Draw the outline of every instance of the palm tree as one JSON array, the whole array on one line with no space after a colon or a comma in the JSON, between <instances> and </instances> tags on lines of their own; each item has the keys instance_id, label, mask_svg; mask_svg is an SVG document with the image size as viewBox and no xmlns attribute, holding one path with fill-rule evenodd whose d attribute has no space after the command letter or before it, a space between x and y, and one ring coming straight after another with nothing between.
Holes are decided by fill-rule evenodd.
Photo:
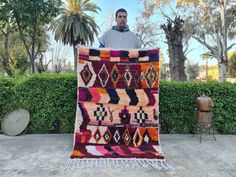
<instances>
[{"instance_id":1,"label":"palm tree","mask_svg":"<svg viewBox=\"0 0 236 177\"><path fill-rule=\"evenodd\" d=\"M93 17L85 13L89 12L98 13L99 10L102 10L97 5L89 0L67 0L67 8L63 9L63 11L59 18L52 22L50 29L55 33L54 37L56 41L62 41L63 45L68 44L72 46L73 46L74 56L74 68L76 72L77 64L77 55L78 55L76 46L79 44L85 45L86 44L92 44L94 41L94 35L98 35L99 26L96 24Z\"/></svg>"}]
</instances>

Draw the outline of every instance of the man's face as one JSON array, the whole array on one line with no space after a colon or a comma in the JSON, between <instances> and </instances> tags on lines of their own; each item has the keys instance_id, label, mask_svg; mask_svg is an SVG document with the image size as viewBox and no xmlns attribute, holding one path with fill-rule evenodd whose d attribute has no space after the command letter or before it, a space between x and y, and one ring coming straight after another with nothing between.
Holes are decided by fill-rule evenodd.
<instances>
[{"instance_id":1,"label":"man's face","mask_svg":"<svg viewBox=\"0 0 236 177\"><path fill-rule=\"evenodd\" d=\"M116 19L117 25L119 28L124 28L126 26L127 22L127 13L125 12L118 12Z\"/></svg>"}]
</instances>

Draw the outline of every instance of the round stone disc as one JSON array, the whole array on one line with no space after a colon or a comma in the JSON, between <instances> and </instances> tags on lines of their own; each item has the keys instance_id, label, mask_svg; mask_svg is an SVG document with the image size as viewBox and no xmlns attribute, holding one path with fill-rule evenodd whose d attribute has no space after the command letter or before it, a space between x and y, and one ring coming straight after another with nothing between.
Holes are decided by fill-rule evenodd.
<instances>
[{"instance_id":1,"label":"round stone disc","mask_svg":"<svg viewBox=\"0 0 236 177\"><path fill-rule=\"evenodd\" d=\"M14 136L18 135L24 131L24 130L27 126L30 120L30 115L28 111L24 109L20 108L19 108L7 113L3 120L2 119L1 128L3 133L10 136Z\"/></svg>"}]
</instances>

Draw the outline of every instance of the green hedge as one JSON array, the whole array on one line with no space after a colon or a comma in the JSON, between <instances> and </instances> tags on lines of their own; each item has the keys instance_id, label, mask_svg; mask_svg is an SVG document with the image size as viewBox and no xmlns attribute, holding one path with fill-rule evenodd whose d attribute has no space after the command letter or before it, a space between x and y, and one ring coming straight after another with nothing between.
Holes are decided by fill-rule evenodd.
<instances>
[{"instance_id":1,"label":"green hedge","mask_svg":"<svg viewBox=\"0 0 236 177\"><path fill-rule=\"evenodd\" d=\"M14 92L14 95L10 94L1 99L5 101L5 103L0 105L0 110L4 110L4 107L2 105L6 104L5 108L7 107L6 111L1 115L0 119L2 119L4 114L8 111L13 109L19 107L27 109L30 113L31 117L30 123L25 132L26 133L62 133L73 132L76 108L76 89L77 81L75 75L35 75L34 77L27 78L20 80L14 80L15 85L11 88L8 88L8 90L14 90L8 92ZM5 78L3 82L8 82ZM7 90L3 86L3 90Z\"/></svg>"},{"instance_id":2,"label":"green hedge","mask_svg":"<svg viewBox=\"0 0 236 177\"><path fill-rule=\"evenodd\" d=\"M20 79L14 79L0 78L0 121L8 111L18 107L27 109L30 113L31 117L30 123L24 133L72 133L74 129L74 124L76 108L76 89L77 81L76 76L72 74L64 75L52 75L36 75L28 78ZM194 132L195 120L194 114L195 106L194 100L202 93L205 92L213 99L215 107L213 113L214 113L215 125L217 132L223 134L236 134L236 84L212 82L204 83L190 83L170 82L162 81L160 84L160 115L161 133L190 133Z\"/></svg>"},{"instance_id":3,"label":"green hedge","mask_svg":"<svg viewBox=\"0 0 236 177\"><path fill-rule=\"evenodd\" d=\"M196 109L195 102L196 98L203 93L206 93L210 97L211 97L214 103L214 107L213 111L215 127L217 132L223 134L236 134L236 84L226 83L213 82L203 83L194 83L168 82L161 82L160 87L160 121L162 129L162 132L171 133L192 133L194 129L195 124L194 113L195 107Z\"/></svg>"},{"instance_id":4,"label":"green hedge","mask_svg":"<svg viewBox=\"0 0 236 177\"><path fill-rule=\"evenodd\" d=\"M0 121L4 116L5 114L12 109L12 104L14 97L14 89L15 84L14 80L6 78L1 78L1 75L0 78Z\"/></svg>"}]
</instances>

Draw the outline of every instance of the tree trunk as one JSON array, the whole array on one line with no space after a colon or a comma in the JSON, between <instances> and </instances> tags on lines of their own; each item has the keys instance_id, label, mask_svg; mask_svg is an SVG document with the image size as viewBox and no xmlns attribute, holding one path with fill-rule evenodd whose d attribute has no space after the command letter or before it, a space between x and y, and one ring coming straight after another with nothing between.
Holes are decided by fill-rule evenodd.
<instances>
[{"instance_id":1,"label":"tree trunk","mask_svg":"<svg viewBox=\"0 0 236 177\"><path fill-rule=\"evenodd\" d=\"M180 17L176 17L174 21L168 20L168 24L166 25L161 25L161 27L165 32L169 50L169 59L170 57L169 66L170 70L171 80L180 81L186 81L187 79L187 77L185 73L185 57L183 49L183 29L182 31L183 26L183 22L184 22ZM173 26L171 25L174 24Z\"/></svg>"},{"instance_id":2,"label":"tree trunk","mask_svg":"<svg viewBox=\"0 0 236 177\"><path fill-rule=\"evenodd\" d=\"M228 63L226 62L220 62L222 63L218 63L219 77L219 81L222 82L226 81L227 75L227 67Z\"/></svg>"},{"instance_id":3,"label":"tree trunk","mask_svg":"<svg viewBox=\"0 0 236 177\"><path fill-rule=\"evenodd\" d=\"M74 70L76 73L77 69L78 57L78 51L76 46L78 45L75 43L73 45L74 59Z\"/></svg>"},{"instance_id":4,"label":"tree trunk","mask_svg":"<svg viewBox=\"0 0 236 177\"><path fill-rule=\"evenodd\" d=\"M183 45L177 42L179 41L173 42L169 40L168 39L169 55L170 59L169 64L171 79L171 80L180 81L186 81L187 78L185 72L185 67L184 62L185 64L185 58L183 50Z\"/></svg>"},{"instance_id":5,"label":"tree trunk","mask_svg":"<svg viewBox=\"0 0 236 177\"><path fill-rule=\"evenodd\" d=\"M30 61L32 74L36 73L35 72L35 68L34 59L33 60L31 55L30 57Z\"/></svg>"},{"instance_id":6,"label":"tree trunk","mask_svg":"<svg viewBox=\"0 0 236 177\"><path fill-rule=\"evenodd\" d=\"M227 42L228 36L226 22L226 12L227 0L224 0L221 6L221 12L222 28L222 35L223 43L222 41L223 45L223 59L219 65L219 81L221 82L226 81L227 76L228 62L228 56L227 58L228 51Z\"/></svg>"},{"instance_id":7,"label":"tree trunk","mask_svg":"<svg viewBox=\"0 0 236 177\"><path fill-rule=\"evenodd\" d=\"M177 80L179 80L179 76L178 71L179 71L178 62L178 55L175 55L175 54L177 50L175 49L175 45L169 41L167 41L169 50L169 58L170 58L169 62L170 74L171 80L179 81Z\"/></svg>"},{"instance_id":8,"label":"tree trunk","mask_svg":"<svg viewBox=\"0 0 236 177\"><path fill-rule=\"evenodd\" d=\"M10 66L10 62L9 47L9 30L8 27L6 33L4 33L4 53L2 57L3 61L2 59L2 64L5 71L6 71L7 75L11 77L12 75L13 77L13 73Z\"/></svg>"}]
</instances>

